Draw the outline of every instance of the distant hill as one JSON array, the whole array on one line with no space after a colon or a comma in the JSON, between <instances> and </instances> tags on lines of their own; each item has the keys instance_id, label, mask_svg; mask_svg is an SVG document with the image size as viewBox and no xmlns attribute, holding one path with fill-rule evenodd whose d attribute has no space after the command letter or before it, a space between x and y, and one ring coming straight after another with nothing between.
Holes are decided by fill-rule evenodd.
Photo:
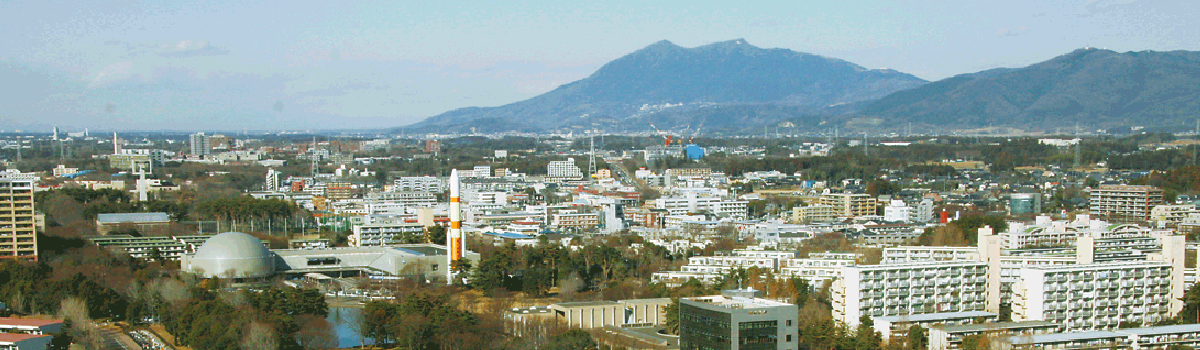
<instances>
[{"instance_id":1,"label":"distant hill","mask_svg":"<svg viewBox=\"0 0 1200 350\"><path fill-rule=\"evenodd\" d=\"M1200 113L1200 52L1177 51L1163 52L1146 51L1121 53L1095 49L1080 49L1056 58L1020 69L1000 69L961 75L892 94L862 107L849 121L866 119L880 120L896 129L909 123L937 131L978 128L990 126L1042 131L1073 130L1076 123L1087 130L1133 126L1192 125Z\"/></svg>"},{"instance_id":2,"label":"distant hill","mask_svg":"<svg viewBox=\"0 0 1200 350\"><path fill-rule=\"evenodd\" d=\"M524 101L497 107L470 107L447 112L400 129L408 131L465 131L474 126L478 132L514 131L543 131L567 128L600 128L611 131L648 129L644 121L660 120L663 128L686 127L695 128L706 121L689 118L692 112L709 115L714 128L718 124L742 127L755 123L772 122L805 115L844 113L848 108L927 83L911 75L891 70L869 70L846 61L783 49L761 49L739 39L693 48L684 48L667 41L661 41L608 63L587 78L561 86L555 90Z\"/></svg>"}]
</instances>

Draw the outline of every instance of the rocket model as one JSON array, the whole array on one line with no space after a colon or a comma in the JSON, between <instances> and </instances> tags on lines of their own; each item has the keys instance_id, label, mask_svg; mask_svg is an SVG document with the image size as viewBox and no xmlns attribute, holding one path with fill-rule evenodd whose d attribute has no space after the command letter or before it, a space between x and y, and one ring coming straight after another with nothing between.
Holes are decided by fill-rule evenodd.
<instances>
[{"instance_id":1,"label":"rocket model","mask_svg":"<svg viewBox=\"0 0 1200 350\"><path fill-rule=\"evenodd\" d=\"M450 224L450 229L447 235L448 265L447 264L448 283L452 283L454 274L453 269L455 262L463 258L465 252L463 236L461 225L461 219L460 180L456 169L452 169L449 188L450 194L449 214Z\"/></svg>"}]
</instances>

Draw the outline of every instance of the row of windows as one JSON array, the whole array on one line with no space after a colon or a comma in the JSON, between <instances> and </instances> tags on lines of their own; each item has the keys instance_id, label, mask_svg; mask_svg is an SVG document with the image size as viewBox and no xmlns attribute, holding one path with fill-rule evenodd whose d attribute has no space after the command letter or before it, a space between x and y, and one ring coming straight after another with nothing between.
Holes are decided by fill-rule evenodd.
<instances>
[{"instance_id":1,"label":"row of windows","mask_svg":"<svg viewBox=\"0 0 1200 350\"><path fill-rule=\"evenodd\" d=\"M745 322L741 322L738 326L739 330L746 330L769 329L777 329L778 321L771 320L773 321L763 321Z\"/></svg>"}]
</instances>

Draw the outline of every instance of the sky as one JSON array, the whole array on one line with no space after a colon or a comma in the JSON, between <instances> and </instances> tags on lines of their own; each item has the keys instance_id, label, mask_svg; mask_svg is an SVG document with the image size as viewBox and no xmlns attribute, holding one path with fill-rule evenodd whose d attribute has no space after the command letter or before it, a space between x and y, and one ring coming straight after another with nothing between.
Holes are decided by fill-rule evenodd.
<instances>
[{"instance_id":1,"label":"sky","mask_svg":"<svg viewBox=\"0 0 1200 350\"><path fill-rule=\"evenodd\" d=\"M41 130L56 125L66 130L296 130L385 128L409 124L456 108L501 105L521 101L590 75L603 64L664 39L686 48L744 37L751 46L783 48L846 60L868 68L890 68L931 81L997 67L1023 67L1088 46L1119 51L1200 50L1199 1L1138 0L890 1L612 1L578 4L560 1L492 1L483 4L427 1L138 1L130 0L46 1L4 0L0 4L0 131Z\"/></svg>"}]
</instances>

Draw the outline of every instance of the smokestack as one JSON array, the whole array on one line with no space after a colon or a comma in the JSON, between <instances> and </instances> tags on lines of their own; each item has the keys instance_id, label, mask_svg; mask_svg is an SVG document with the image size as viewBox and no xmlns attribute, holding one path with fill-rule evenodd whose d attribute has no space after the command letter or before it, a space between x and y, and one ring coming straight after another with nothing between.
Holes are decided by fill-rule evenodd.
<instances>
[{"instance_id":1,"label":"smokestack","mask_svg":"<svg viewBox=\"0 0 1200 350\"><path fill-rule=\"evenodd\" d=\"M448 245L447 243L448 257L447 274L448 278L447 283L452 285L453 281L454 273L452 268L455 262L463 258L465 249L463 247L463 238L461 226L461 214L460 181L457 169L452 169L449 186L450 196L449 214L450 222L450 229L447 235Z\"/></svg>"}]
</instances>

